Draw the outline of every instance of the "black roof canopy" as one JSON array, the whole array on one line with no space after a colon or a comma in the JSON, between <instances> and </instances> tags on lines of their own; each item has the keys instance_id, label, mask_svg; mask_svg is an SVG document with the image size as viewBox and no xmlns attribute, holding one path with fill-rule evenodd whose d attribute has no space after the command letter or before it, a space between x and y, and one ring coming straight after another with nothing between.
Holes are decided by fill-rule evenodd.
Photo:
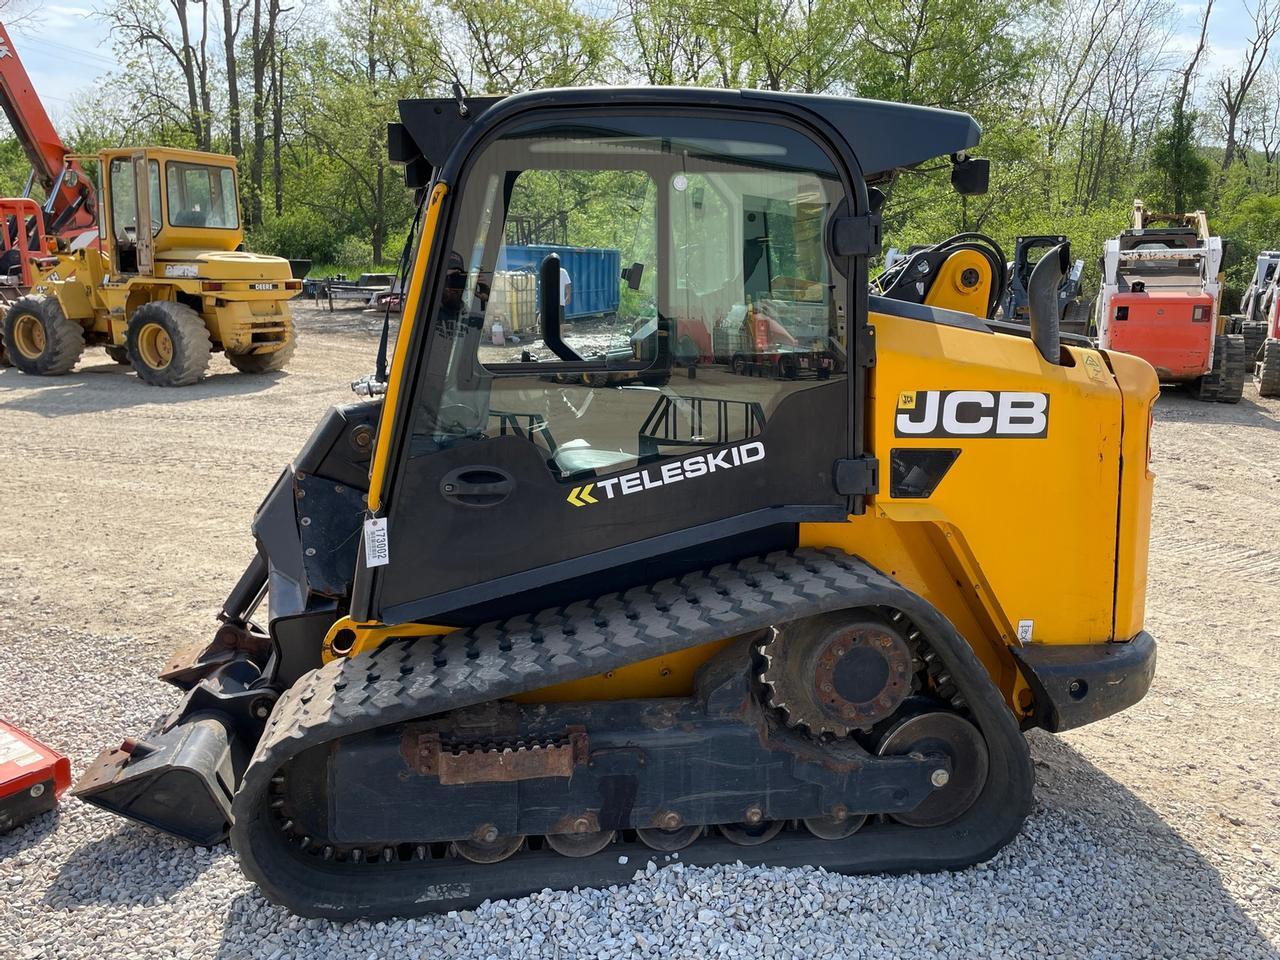
<instances>
[{"instance_id":1,"label":"black roof canopy","mask_svg":"<svg viewBox=\"0 0 1280 960\"><path fill-rule=\"evenodd\" d=\"M431 167L440 167L467 129L501 106L500 113L533 107L622 105L641 106L745 107L774 105L818 116L840 132L854 151L867 181L881 180L897 171L935 158L969 150L979 142L980 128L971 116L962 112L864 99L748 90L738 91L697 88L653 87L625 88L589 87L538 91L506 97L465 98L465 116L454 98L400 100L401 125L392 125L390 140L391 160L407 163L424 162Z\"/></svg>"}]
</instances>

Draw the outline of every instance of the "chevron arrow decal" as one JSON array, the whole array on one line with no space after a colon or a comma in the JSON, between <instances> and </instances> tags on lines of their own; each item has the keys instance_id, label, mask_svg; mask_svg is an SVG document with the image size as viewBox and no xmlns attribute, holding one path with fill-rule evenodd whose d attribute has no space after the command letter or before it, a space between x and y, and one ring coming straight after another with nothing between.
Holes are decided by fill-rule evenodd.
<instances>
[{"instance_id":1,"label":"chevron arrow decal","mask_svg":"<svg viewBox=\"0 0 1280 960\"><path fill-rule=\"evenodd\" d=\"M572 505L576 507L580 507L599 502L595 497L591 496L591 491L595 484L589 483L572 489L567 496L567 501Z\"/></svg>"}]
</instances>

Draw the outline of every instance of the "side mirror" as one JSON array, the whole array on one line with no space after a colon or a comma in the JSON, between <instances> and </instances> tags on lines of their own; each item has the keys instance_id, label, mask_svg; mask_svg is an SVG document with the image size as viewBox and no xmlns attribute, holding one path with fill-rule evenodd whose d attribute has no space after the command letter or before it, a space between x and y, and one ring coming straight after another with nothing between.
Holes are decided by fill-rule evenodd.
<instances>
[{"instance_id":1,"label":"side mirror","mask_svg":"<svg viewBox=\"0 0 1280 960\"><path fill-rule=\"evenodd\" d=\"M620 278L625 281L630 289L637 292L640 288L644 270L644 264L639 262L634 262L631 266L623 270Z\"/></svg>"},{"instance_id":2,"label":"side mirror","mask_svg":"<svg viewBox=\"0 0 1280 960\"><path fill-rule=\"evenodd\" d=\"M1042 256L1032 271L1027 286L1030 327L1031 337L1042 357L1050 363L1061 364L1061 345L1058 289L1071 264L1069 243L1064 242L1056 246Z\"/></svg>"},{"instance_id":3,"label":"side mirror","mask_svg":"<svg viewBox=\"0 0 1280 960\"><path fill-rule=\"evenodd\" d=\"M989 184L990 162L987 158L965 158L954 160L951 176L952 187L961 195L970 196L986 194Z\"/></svg>"},{"instance_id":4,"label":"side mirror","mask_svg":"<svg viewBox=\"0 0 1280 960\"><path fill-rule=\"evenodd\" d=\"M541 316L542 335L544 343L559 359L570 362L584 359L563 341L560 323L560 303L559 290L561 265L559 255L551 252L542 260L539 270L539 308Z\"/></svg>"}]
</instances>

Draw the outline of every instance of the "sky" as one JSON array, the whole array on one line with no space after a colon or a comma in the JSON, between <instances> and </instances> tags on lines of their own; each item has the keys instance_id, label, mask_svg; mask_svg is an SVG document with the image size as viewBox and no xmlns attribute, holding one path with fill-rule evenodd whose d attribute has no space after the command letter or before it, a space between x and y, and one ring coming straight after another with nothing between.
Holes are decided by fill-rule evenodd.
<instances>
[{"instance_id":1,"label":"sky","mask_svg":"<svg viewBox=\"0 0 1280 960\"><path fill-rule=\"evenodd\" d=\"M94 8L105 0L63 0L51 3L28 0L17 0L19 7L29 12L10 27L11 36L39 94L55 122L65 115L77 93L91 88L100 77L119 66L110 38L101 22L93 18ZM1210 76L1222 67L1237 63L1250 31L1250 21L1244 0L1215 0L1215 7L1210 19L1208 60L1202 76ZM1198 37L1199 20L1204 4L1199 2L1180 2L1176 5L1181 22L1173 43L1176 49L1193 50Z\"/></svg>"}]
</instances>

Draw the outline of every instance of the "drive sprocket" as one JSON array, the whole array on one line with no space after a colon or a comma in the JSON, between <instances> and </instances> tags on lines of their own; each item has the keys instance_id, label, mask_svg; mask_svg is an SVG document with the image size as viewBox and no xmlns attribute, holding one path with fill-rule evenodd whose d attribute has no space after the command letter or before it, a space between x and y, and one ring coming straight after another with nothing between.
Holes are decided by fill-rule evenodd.
<instances>
[{"instance_id":1,"label":"drive sprocket","mask_svg":"<svg viewBox=\"0 0 1280 960\"><path fill-rule=\"evenodd\" d=\"M789 726L805 728L812 736L847 737L855 731L869 731L876 723L891 716L913 690L915 664L910 644L891 623L865 611L848 611L772 628L757 649L763 665L759 675L767 703L776 710Z\"/></svg>"}]
</instances>

